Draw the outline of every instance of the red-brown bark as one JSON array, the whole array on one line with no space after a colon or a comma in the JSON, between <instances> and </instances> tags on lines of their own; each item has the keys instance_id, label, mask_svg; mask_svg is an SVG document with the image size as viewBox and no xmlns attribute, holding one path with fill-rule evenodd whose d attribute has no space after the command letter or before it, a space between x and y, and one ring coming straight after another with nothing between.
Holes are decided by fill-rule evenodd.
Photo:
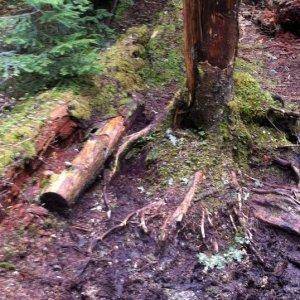
<instances>
[{"instance_id":1,"label":"red-brown bark","mask_svg":"<svg viewBox=\"0 0 300 300\"><path fill-rule=\"evenodd\" d=\"M223 118L223 110L227 103L232 97L233 87L232 80L233 66L236 53L239 35L238 26L238 16L239 0L225 0L221 1L213 0L185 0L184 5L184 22L185 58L187 73L187 83L191 99L189 117L195 126L200 126L211 127Z\"/></svg>"}]
</instances>

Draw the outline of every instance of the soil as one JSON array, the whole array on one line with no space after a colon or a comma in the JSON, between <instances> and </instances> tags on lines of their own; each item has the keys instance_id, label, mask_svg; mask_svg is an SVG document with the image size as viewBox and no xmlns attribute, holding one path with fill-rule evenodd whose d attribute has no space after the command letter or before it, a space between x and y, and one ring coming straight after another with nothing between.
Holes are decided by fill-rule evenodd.
<instances>
[{"instance_id":1,"label":"soil","mask_svg":"<svg viewBox=\"0 0 300 300\"><path fill-rule=\"evenodd\" d=\"M18 203L7 209L5 218L0 226L0 261L10 261L8 265L0 267L0 299L183 299L187 300L202 299L300 299L300 240L298 235L262 223L252 215L255 200L274 196L252 193L237 215L233 212L239 207L236 198L241 188L245 192L256 187L257 182L239 174L229 180L226 190L213 192L215 200L223 203L209 221L205 220L205 238L201 233L202 212L206 205L206 198L194 203L182 223L164 242L159 239L161 228L167 215L179 205L187 192L188 186L171 185L166 188L153 190L152 183L157 181L155 165L150 167L146 160L148 149L146 143L140 143L125 156L120 169L108 187L108 196L112 214L109 219L103 202L101 173L90 188L79 200L76 206L65 216L50 213L35 202L39 187L32 182L22 193ZM241 17L242 33L241 42L244 46L238 55L252 61L263 59L265 68L261 76L267 79L271 74L278 84L265 86L284 98L295 103L299 98L299 91L296 84L297 77L295 64L297 52L296 38L283 33L271 39L262 34L254 25ZM213 253L218 247L221 252L228 248L235 233L235 225L240 222L239 216L245 216L247 227L253 237L252 244L246 245L247 255L241 262L233 262L223 268L204 272L203 266L197 261L197 253L206 251ZM154 120L157 114L163 111L178 89L175 83L157 90L148 90L138 95L145 100L144 110L137 118L129 133L138 131ZM286 188L295 187L295 182L286 171L276 172L267 164L251 170L251 175L259 179L261 183L271 183ZM63 167L63 163L73 157L79 145L67 144L50 154L35 177ZM153 17L147 12L161 9L164 1L142 1L137 1L128 13L128 26L142 22L140 11L149 21ZM145 216L146 232L140 215L134 215L125 226L110 233L102 241L98 238L106 231L122 222L128 214L163 199L163 205ZM210 182L205 182L198 188L209 193ZM252 46L259 42L265 49Z\"/></svg>"}]
</instances>

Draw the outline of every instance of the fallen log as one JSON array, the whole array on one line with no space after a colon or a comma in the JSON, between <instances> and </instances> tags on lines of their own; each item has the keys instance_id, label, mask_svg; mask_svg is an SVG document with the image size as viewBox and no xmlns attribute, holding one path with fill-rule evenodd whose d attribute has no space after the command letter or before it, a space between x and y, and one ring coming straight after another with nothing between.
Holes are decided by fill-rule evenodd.
<instances>
[{"instance_id":1,"label":"fallen log","mask_svg":"<svg viewBox=\"0 0 300 300\"><path fill-rule=\"evenodd\" d=\"M48 209L58 211L70 207L85 189L95 178L99 173L104 163L114 150L123 135L125 131L125 117L119 116L114 118L107 120L101 128L96 131L92 138L88 140L79 154L70 164L67 169L62 172L58 177L53 179L48 188L41 194L40 199L41 203Z\"/></svg>"},{"instance_id":2,"label":"fallen log","mask_svg":"<svg viewBox=\"0 0 300 300\"><path fill-rule=\"evenodd\" d=\"M193 201L194 196L196 192L197 187L204 178L203 173L199 171L195 173L192 184L187 193L184 199L181 203L172 214L169 215L165 221L162 227L160 238L160 240L165 241L167 238L170 227L171 228L178 223L180 223L185 215L186 215Z\"/></svg>"}]
</instances>

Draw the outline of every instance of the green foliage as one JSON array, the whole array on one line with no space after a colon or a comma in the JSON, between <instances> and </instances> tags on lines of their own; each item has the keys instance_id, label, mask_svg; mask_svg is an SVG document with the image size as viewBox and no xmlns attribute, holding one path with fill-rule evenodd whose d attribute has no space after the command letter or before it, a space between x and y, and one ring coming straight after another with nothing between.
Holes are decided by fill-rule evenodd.
<instances>
[{"instance_id":1,"label":"green foliage","mask_svg":"<svg viewBox=\"0 0 300 300\"><path fill-rule=\"evenodd\" d=\"M115 17L117 20L121 19L124 14L126 11L127 10L134 4L134 0L120 0L115 13Z\"/></svg>"},{"instance_id":2,"label":"green foliage","mask_svg":"<svg viewBox=\"0 0 300 300\"><path fill-rule=\"evenodd\" d=\"M246 254L246 252L242 247L243 245L248 244L249 244L249 239L245 236L236 234L235 239L234 238L235 243L222 253L220 253L212 255L208 255L204 253L199 253L197 256L199 263L203 265L204 267L204 272L206 272L215 268L220 269L222 269L227 265L235 261L240 262L242 261Z\"/></svg>"},{"instance_id":3,"label":"green foliage","mask_svg":"<svg viewBox=\"0 0 300 300\"><path fill-rule=\"evenodd\" d=\"M109 15L105 10L94 10L89 0L25 0L29 12L23 14L0 18L0 31L2 34L2 43L5 47L7 51L0 53L0 75L4 81L7 79L16 78L20 81L30 82L33 79L43 78L42 83L45 84L53 83L62 78L91 74L101 71L100 64L97 63L98 57L98 53L97 48L103 46L104 38L113 32L100 21Z\"/></svg>"}]
</instances>

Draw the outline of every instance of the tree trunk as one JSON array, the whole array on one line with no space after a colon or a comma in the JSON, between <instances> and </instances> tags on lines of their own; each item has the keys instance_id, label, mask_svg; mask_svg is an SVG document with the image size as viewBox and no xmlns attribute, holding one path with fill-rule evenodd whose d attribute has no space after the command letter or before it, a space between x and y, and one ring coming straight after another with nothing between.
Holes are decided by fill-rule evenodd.
<instances>
[{"instance_id":1,"label":"tree trunk","mask_svg":"<svg viewBox=\"0 0 300 300\"><path fill-rule=\"evenodd\" d=\"M184 29L185 51L185 58L187 73L187 83L190 95L188 119L196 126L211 127L219 123L223 119L224 111L226 105L233 95L233 79L232 79L234 59L236 54L239 35L238 24L238 16L239 0L185 0L184 5Z\"/></svg>"}]
</instances>

